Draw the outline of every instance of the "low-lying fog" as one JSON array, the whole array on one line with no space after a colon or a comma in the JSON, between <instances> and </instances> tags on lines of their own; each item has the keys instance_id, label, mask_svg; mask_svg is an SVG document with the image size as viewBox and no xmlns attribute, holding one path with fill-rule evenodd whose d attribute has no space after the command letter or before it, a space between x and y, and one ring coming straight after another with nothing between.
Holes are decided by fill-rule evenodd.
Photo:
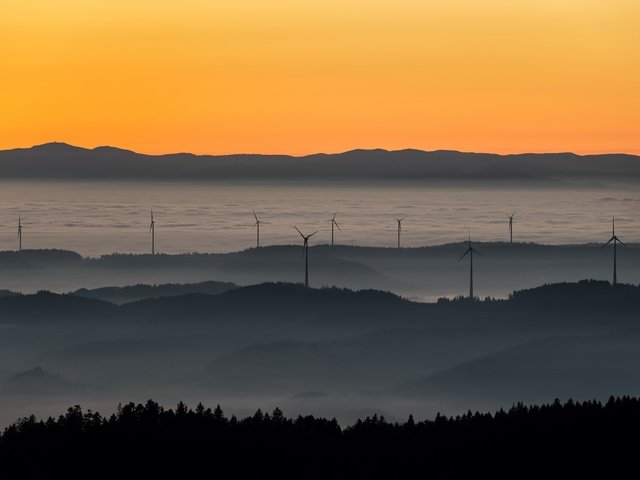
<instances>
[{"instance_id":1,"label":"low-lying fog","mask_svg":"<svg viewBox=\"0 0 640 480\"><path fill-rule=\"evenodd\" d=\"M346 424L371 413L381 413L390 419L404 419L410 412L419 417L431 417L438 411L447 413L508 407L515 401L536 402L564 398L605 398L611 394L640 394L637 378L640 373L640 287L621 285L613 289L608 282L592 282L559 285L520 292L508 300L473 302L461 300L418 304L381 291L353 291L334 288L309 289L293 284L261 284L247 287L215 282L186 285L140 286L124 289L82 290L68 296L44 292L34 295L15 295L5 291L0 300L0 424L5 425L19 417L33 413L42 416L60 413L72 403L106 413L113 411L119 402L155 400L169 406L177 402L220 404L226 412L241 415L280 407L288 415L303 413L333 417Z\"/></svg>"}]
</instances>

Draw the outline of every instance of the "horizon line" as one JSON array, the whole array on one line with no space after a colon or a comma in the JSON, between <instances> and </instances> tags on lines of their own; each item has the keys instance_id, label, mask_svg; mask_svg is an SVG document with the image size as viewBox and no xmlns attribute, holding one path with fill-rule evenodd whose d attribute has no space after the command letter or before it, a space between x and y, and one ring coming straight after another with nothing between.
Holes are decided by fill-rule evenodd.
<instances>
[{"instance_id":1,"label":"horizon line","mask_svg":"<svg viewBox=\"0 0 640 480\"><path fill-rule=\"evenodd\" d=\"M588 241L580 243L545 243L525 241L515 242L500 240L473 241L476 245L518 247L569 248L587 248L596 247L600 249L603 245L598 241ZM53 248L29 248L21 250L9 249L0 249L0 254L23 254L31 252L54 252L71 253L79 256L84 259L98 259L111 256L154 256L148 252L122 251L116 251L94 255L85 255L74 249ZM222 255L235 254L251 251L257 251L272 248L299 248L299 243L276 243L264 245L259 247L251 246L241 249L225 251L213 251L167 252L156 252L155 256ZM319 243L308 248L358 248L397 251L398 247L391 245L368 245ZM435 248L450 247L468 244L468 239L456 241L427 245L405 246L399 250L417 250ZM631 246L640 245L639 243L631 241L626 243Z\"/></svg>"},{"instance_id":2,"label":"horizon line","mask_svg":"<svg viewBox=\"0 0 640 480\"><path fill-rule=\"evenodd\" d=\"M159 153L148 153L118 146L103 144L90 147L78 145L64 141L55 140L43 143L34 144L28 147L16 147L0 149L0 153L21 150L27 150L54 145L65 146L90 151L108 148L148 156L158 157L172 155L185 155L219 157L230 156L284 156L294 158L301 158L322 155L328 156L333 155L341 155L359 151L372 152L381 151L391 153L410 151L429 153L447 152L476 155L491 155L503 157L529 155L571 155L579 157L613 155L640 156L640 148L635 154L623 151L605 151L586 153L577 153L570 150L560 151L555 150L543 151L524 151L505 153L498 153L485 151L465 150L460 150L453 148L445 148L427 149L411 147L396 149L391 149L380 147L363 148L359 147L333 152L319 151L305 154L240 152L234 153L195 153L188 151L178 151Z\"/></svg>"}]
</instances>

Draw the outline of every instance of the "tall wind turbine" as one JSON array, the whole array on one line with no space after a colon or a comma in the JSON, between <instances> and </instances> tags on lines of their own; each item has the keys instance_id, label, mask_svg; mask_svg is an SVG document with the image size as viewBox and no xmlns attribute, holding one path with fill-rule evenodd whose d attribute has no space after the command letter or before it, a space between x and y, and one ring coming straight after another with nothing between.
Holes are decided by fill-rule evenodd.
<instances>
[{"instance_id":1,"label":"tall wind turbine","mask_svg":"<svg viewBox=\"0 0 640 480\"><path fill-rule=\"evenodd\" d=\"M308 242L309 238L317 233L317 231L309 235L305 236L296 226L295 228L303 239L304 243L303 244L303 248L305 256L305 287L309 288L308 273Z\"/></svg>"},{"instance_id":2,"label":"tall wind turbine","mask_svg":"<svg viewBox=\"0 0 640 480\"><path fill-rule=\"evenodd\" d=\"M254 209L252 209L254 217L256 221L254 225L256 228L257 237L256 238L256 248L260 248L260 226L263 222L259 220Z\"/></svg>"},{"instance_id":3,"label":"tall wind turbine","mask_svg":"<svg viewBox=\"0 0 640 480\"><path fill-rule=\"evenodd\" d=\"M333 247L334 243L334 226L337 227L341 232L341 229L335 220L337 215L337 210L334 214L334 215L330 221L331 223L331 244Z\"/></svg>"},{"instance_id":4,"label":"tall wind turbine","mask_svg":"<svg viewBox=\"0 0 640 480\"><path fill-rule=\"evenodd\" d=\"M151 252L153 256L155 253L155 222L154 217L153 210L151 210L151 216L149 232L151 233Z\"/></svg>"},{"instance_id":5,"label":"tall wind turbine","mask_svg":"<svg viewBox=\"0 0 640 480\"><path fill-rule=\"evenodd\" d=\"M617 284L617 242L624 246L626 245L616 236L615 231L615 217L613 217L612 222L612 237L600 248L603 248L609 244L609 243L613 242L613 285L616 286Z\"/></svg>"},{"instance_id":6,"label":"tall wind turbine","mask_svg":"<svg viewBox=\"0 0 640 480\"><path fill-rule=\"evenodd\" d=\"M18 250L19 251L23 250L22 249L22 229L21 218L19 215L19 220L17 230Z\"/></svg>"},{"instance_id":7,"label":"tall wind turbine","mask_svg":"<svg viewBox=\"0 0 640 480\"><path fill-rule=\"evenodd\" d=\"M483 256L479 252L472 247L471 241L469 235L468 247L464 254L460 257L458 261L461 261L468 253L470 256L470 275L469 298L474 300L473 279L473 257L474 253L478 255Z\"/></svg>"},{"instance_id":8,"label":"tall wind turbine","mask_svg":"<svg viewBox=\"0 0 640 480\"><path fill-rule=\"evenodd\" d=\"M516 212L514 211L512 215L507 215L507 216L509 220L508 226L510 238L510 243L513 243L513 220Z\"/></svg>"},{"instance_id":9,"label":"tall wind turbine","mask_svg":"<svg viewBox=\"0 0 640 480\"><path fill-rule=\"evenodd\" d=\"M397 247L399 250L400 246L400 241L402 226L402 221L406 218L404 217L402 218L397 218L395 219L397 223Z\"/></svg>"}]
</instances>

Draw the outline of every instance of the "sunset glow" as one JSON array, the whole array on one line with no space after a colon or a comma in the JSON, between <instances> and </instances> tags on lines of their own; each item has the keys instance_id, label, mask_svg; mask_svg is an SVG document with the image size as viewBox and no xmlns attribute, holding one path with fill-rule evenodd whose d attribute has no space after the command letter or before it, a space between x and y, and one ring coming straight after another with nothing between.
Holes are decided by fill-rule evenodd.
<instances>
[{"instance_id":1,"label":"sunset glow","mask_svg":"<svg viewBox=\"0 0 640 480\"><path fill-rule=\"evenodd\" d=\"M484 0L135 0L0 1L0 105L0 148L7 149L58 140L87 147L109 144L148 153L183 151L218 154L247 152L299 154L342 151L354 148L412 148L499 152L552 151L640 153L640 3L636 0Z\"/></svg>"}]
</instances>

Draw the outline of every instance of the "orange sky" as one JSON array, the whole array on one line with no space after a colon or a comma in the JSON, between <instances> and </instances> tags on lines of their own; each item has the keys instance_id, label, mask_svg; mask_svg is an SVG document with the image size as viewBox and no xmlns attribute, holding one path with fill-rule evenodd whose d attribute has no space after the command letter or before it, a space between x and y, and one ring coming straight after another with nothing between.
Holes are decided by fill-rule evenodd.
<instances>
[{"instance_id":1,"label":"orange sky","mask_svg":"<svg viewBox=\"0 0 640 480\"><path fill-rule=\"evenodd\" d=\"M502 152L553 151L640 153L640 1L634 0L75 0L0 0L0 149L61 140L82 146L113 145L150 153L189 151L197 153L259 152L296 154L343 151L354 148L412 148Z\"/></svg>"}]
</instances>

